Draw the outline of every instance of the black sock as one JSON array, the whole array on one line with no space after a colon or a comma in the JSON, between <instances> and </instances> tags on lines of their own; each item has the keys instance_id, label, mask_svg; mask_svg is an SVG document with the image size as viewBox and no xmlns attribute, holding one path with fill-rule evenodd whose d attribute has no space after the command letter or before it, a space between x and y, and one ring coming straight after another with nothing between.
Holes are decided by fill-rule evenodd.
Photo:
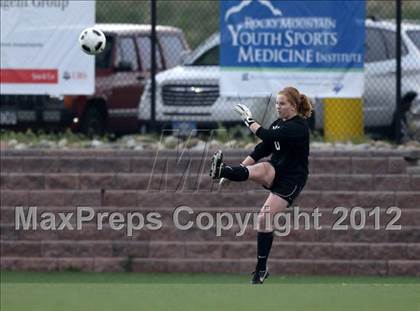
<instances>
[{"instance_id":1,"label":"black sock","mask_svg":"<svg viewBox=\"0 0 420 311\"><path fill-rule=\"evenodd\" d=\"M258 232L257 237L257 262L256 271L261 271L266 270L266 265L269 254L271 249L273 238L273 232Z\"/></svg>"},{"instance_id":2,"label":"black sock","mask_svg":"<svg viewBox=\"0 0 420 311\"><path fill-rule=\"evenodd\" d=\"M249 176L249 172L247 168L243 165L238 166L234 166L234 167L226 165L222 168L221 175L220 177L223 177L228 179L232 181L243 181L247 180Z\"/></svg>"}]
</instances>

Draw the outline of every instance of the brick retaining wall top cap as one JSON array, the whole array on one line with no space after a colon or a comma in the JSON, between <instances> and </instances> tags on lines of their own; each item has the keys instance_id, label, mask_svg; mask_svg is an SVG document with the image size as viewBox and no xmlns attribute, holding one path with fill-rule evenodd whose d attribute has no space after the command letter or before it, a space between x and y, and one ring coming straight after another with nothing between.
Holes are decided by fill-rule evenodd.
<instances>
[{"instance_id":1,"label":"brick retaining wall top cap","mask_svg":"<svg viewBox=\"0 0 420 311\"><path fill-rule=\"evenodd\" d=\"M420 261L396 260L387 261L381 260L299 260L286 260L272 259L270 263L270 272L274 274L287 275L359 275L363 276L372 275L391 275L420 276ZM130 271L137 272L177 272L192 273L196 272L217 273L236 273L249 274L250 268L255 265L254 259L242 259L238 260L224 259L168 259L154 258L142 259L138 258L131 261ZM48 271L64 271L70 269L76 269L82 271L125 271L127 258L95 258L91 259L75 258L37 258L1 257L1 266L3 270Z\"/></svg>"},{"instance_id":2,"label":"brick retaining wall top cap","mask_svg":"<svg viewBox=\"0 0 420 311\"><path fill-rule=\"evenodd\" d=\"M91 150L93 149L74 149L68 150L40 149L14 150L9 149L5 150L1 150L1 156L111 156L156 156L156 150L143 150L139 151L129 150L101 149ZM335 149L327 150L311 149L311 155L324 156L324 157L331 156L363 156L367 157L376 156L404 156L420 158L420 149L409 149L405 150L401 149L393 149L383 150L379 149L375 150L343 150ZM223 152L227 155L235 155L240 156L249 154L253 150L235 149L224 149ZM159 150L159 154L163 155L176 156L178 151L174 150ZM203 151L197 150L186 150L187 154L199 156L202 155ZM209 154L213 154L214 150L208 150ZM179 149L178 154L183 150Z\"/></svg>"}]
</instances>

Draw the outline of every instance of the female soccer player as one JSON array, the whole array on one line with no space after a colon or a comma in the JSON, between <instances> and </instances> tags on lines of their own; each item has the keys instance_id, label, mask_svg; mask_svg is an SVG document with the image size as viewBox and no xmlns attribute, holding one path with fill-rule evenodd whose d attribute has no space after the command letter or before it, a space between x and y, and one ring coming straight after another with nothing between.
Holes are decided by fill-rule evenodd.
<instances>
[{"instance_id":1,"label":"female soccer player","mask_svg":"<svg viewBox=\"0 0 420 311\"><path fill-rule=\"evenodd\" d=\"M262 284L269 274L266 264L273 240L273 231L271 223L275 215L290 206L302 190L307 180L308 172L309 140L309 129L306 119L310 117L313 110L312 104L308 97L300 93L295 87L286 87L277 94L276 101L276 109L279 118L271 124L268 130L264 128L253 119L251 111L243 104L235 105L234 110L240 114L247 127L258 137L262 140L255 148L253 152L238 166L229 166L223 163L223 155L221 150L217 151L212 158L210 176L214 179L224 178L231 181L242 181L251 180L271 191L258 215L257 252L257 262L251 284ZM261 159L271 154L271 159L267 162L256 163ZM269 217L270 228L265 227L267 217Z\"/></svg>"}]
</instances>

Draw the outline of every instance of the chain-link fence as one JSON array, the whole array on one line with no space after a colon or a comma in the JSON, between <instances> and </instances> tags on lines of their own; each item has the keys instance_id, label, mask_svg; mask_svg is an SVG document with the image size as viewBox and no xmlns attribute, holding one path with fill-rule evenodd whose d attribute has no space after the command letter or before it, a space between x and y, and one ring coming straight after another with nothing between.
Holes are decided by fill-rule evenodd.
<instances>
[{"instance_id":1,"label":"chain-link fence","mask_svg":"<svg viewBox=\"0 0 420 311\"><path fill-rule=\"evenodd\" d=\"M90 133L103 133L107 131L121 133L143 132L165 128L210 128L240 124L239 118L232 110L233 105L240 102L250 107L256 119L266 126L276 118L274 101L276 96L256 98L220 96L220 81L219 58L220 54L219 19L219 1L100 1L96 2L96 21L107 37L106 51L96 57L96 93L92 96L64 96L63 103L70 111L69 126ZM331 127L330 134L339 131L342 124L360 124L362 131L355 133L363 138L363 133L376 133L382 136L394 137L400 127L405 138L420 139L420 100L417 94L420 90L420 64L419 60L420 46L420 4L413 1L400 1L402 12L401 35L401 101L397 100L398 51L397 46L397 1L369 1L367 3L366 40L365 44L364 93L361 101L346 102L350 110L338 113L333 109L344 103L314 99L315 112L309 123L314 130L327 136L327 126ZM152 6L155 5L156 15L152 18ZM155 22L156 34L151 33ZM151 54L154 50L155 55L153 63ZM155 83L151 83L153 74ZM359 108L360 114L354 113Z\"/></svg>"},{"instance_id":2,"label":"chain-link fence","mask_svg":"<svg viewBox=\"0 0 420 311\"><path fill-rule=\"evenodd\" d=\"M276 118L274 106L275 95L270 98L225 97L220 95L220 80L219 59L220 55L219 18L219 3L210 1L157 1L156 12L156 25L172 25L182 30L192 50L191 54L184 54L182 66L168 70L161 65L165 60L165 49L173 54L178 54L180 50L174 45L166 47L161 41L157 47L159 54L163 54L163 61L159 61L162 55L158 55L155 91L155 99L151 95L151 83L147 83L139 107L140 128L144 131L153 128L169 128L182 126L187 129L192 128L210 128L233 125L239 122L238 118L232 111L232 106L240 101L252 108L255 118L267 126ZM401 101L397 107L397 60L396 37L397 1L367 1L367 11L365 53L365 91L361 101L327 101L314 98L315 112L310 122L313 129L323 134L329 125L331 139L341 138L332 136L336 130L340 136L340 125L351 123L349 133L344 132L344 136L357 139L364 132L394 138L398 129L397 118L402 120L401 130L405 136L418 139L418 97L414 96L419 91L420 71L417 58L419 47L419 30L414 27L410 31L409 24L414 24L420 15L420 5L409 1L401 3L402 12L401 45ZM336 108L340 105L348 105L348 109L338 113ZM362 126L362 131L352 132L357 125ZM104 6L111 5L107 3L99 3ZM152 121L152 108L155 112ZM359 109L361 114L353 112Z\"/></svg>"},{"instance_id":3,"label":"chain-link fence","mask_svg":"<svg viewBox=\"0 0 420 311\"><path fill-rule=\"evenodd\" d=\"M417 54L419 50L419 27L411 26L420 15L420 5L413 2L400 3L402 10L401 39L401 100L397 106L397 51L396 47L397 37L397 1L367 1L367 11L365 53L365 90L362 100L327 100L313 99L316 109L313 117L310 121L312 127L329 139L349 138L354 139L363 138L363 133L373 133L382 136L397 138L395 134L401 130L406 138L418 138L419 99L414 95L419 91L420 69ZM204 127L213 126L217 124L229 125L237 123L237 118L231 112L231 107L239 101L251 107L257 119L267 126L276 116L274 108L274 95L269 104L266 98L250 98L224 97L219 94L220 73L219 68L219 52L220 40L217 34L219 19L217 6L215 2L210 11L207 2L185 2L181 1L169 9L170 3L158 7L157 24L166 24L168 20L167 12L172 12L181 19L172 21L183 29L193 48L202 42L187 60L182 70L176 69L162 73L157 76L155 105L157 124L167 127L173 125L175 121L191 121ZM149 87L140 105L140 120L150 107ZM341 105L348 105L347 109L336 109ZM208 14L204 17L200 16L203 12Z\"/></svg>"}]
</instances>

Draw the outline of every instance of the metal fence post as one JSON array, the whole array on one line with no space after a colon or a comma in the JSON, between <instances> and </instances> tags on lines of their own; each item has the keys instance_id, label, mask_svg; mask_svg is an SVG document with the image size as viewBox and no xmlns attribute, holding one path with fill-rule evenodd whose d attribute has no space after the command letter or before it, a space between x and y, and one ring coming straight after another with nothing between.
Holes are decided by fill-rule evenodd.
<instances>
[{"instance_id":1,"label":"metal fence post","mask_svg":"<svg viewBox=\"0 0 420 311\"><path fill-rule=\"evenodd\" d=\"M395 140L397 144L400 144L402 139L401 126L402 113L401 108L401 14L402 0L396 0L396 100L395 123Z\"/></svg>"},{"instance_id":2,"label":"metal fence post","mask_svg":"<svg viewBox=\"0 0 420 311\"><path fill-rule=\"evenodd\" d=\"M156 110L155 108L156 100L155 96L156 82L155 78L156 72L156 56L155 58L156 50L156 44L157 40L156 35L156 4L157 0L150 0L151 10L151 70L150 75L151 81L151 116L150 131L156 131L156 118L155 114Z\"/></svg>"}]
</instances>

